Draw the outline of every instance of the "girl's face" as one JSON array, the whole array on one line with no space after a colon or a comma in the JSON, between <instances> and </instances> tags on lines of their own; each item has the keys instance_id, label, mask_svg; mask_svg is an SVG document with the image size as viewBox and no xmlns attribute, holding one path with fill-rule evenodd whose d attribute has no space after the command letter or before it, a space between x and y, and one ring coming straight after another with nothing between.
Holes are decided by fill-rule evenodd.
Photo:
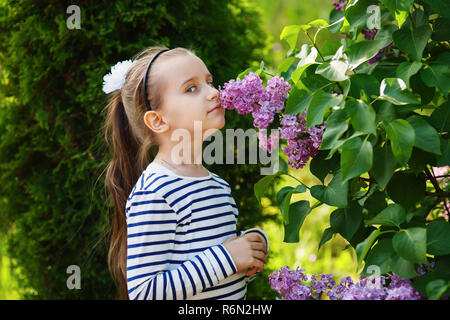
<instances>
[{"instance_id":1,"label":"girl's face","mask_svg":"<svg viewBox=\"0 0 450 320\"><path fill-rule=\"evenodd\" d=\"M214 86L212 77L204 63L200 58L192 55L181 55L172 58L159 65L158 72L164 84L163 92L161 113L164 119L169 125L171 131L182 128L188 130L193 136L194 132L194 122L197 121L197 129L201 123L202 136L208 129L207 137L214 131L210 129L221 129L225 123L225 109L220 105L219 92Z\"/></svg>"}]
</instances>

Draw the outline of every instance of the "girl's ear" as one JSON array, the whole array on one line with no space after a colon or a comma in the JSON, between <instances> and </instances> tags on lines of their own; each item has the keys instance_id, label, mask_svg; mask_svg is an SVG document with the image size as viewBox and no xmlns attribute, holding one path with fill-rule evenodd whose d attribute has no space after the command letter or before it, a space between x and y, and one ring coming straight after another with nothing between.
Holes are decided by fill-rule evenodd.
<instances>
[{"instance_id":1,"label":"girl's ear","mask_svg":"<svg viewBox=\"0 0 450 320\"><path fill-rule=\"evenodd\" d=\"M147 111L144 115L144 122L148 128L154 132L158 133L162 133L168 131L170 127L169 123L165 121L163 117L159 112L155 111Z\"/></svg>"}]
</instances>

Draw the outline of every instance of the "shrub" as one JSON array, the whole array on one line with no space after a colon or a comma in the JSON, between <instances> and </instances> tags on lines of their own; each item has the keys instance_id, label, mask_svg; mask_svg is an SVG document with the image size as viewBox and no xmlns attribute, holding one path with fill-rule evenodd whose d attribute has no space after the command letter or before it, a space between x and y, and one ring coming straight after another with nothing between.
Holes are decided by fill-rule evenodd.
<instances>
[{"instance_id":1,"label":"shrub","mask_svg":"<svg viewBox=\"0 0 450 320\"><path fill-rule=\"evenodd\" d=\"M448 98L450 87L450 51L448 26L450 22L448 7L440 1L422 0L415 1L357 0L335 2L328 21L317 19L307 24L286 26L279 37L288 43L290 49L276 71L291 86L283 110L275 115L268 111L266 117L281 118L302 123L296 137L286 137L285 128L278 128L279 122L273 121L266 129L277 128L288 142L289 148L297 148L297 153L304 153L301 141L309 138L311 128L325 126L320 147L314 151L310 166L311 173L321 181L319 185L307 186L301 183L296 187L285 187L278 191L277 200L282 215L286 242L297 242L304 219L323 203L336 208L330 215L330 227L324 230L318 248L339 233L356 252L358 266L364 276L371 267L377 266L381 274L395 274L404 279L411 279L411 284L421 296L436 299L450 296L450 240L448 170L450 163L449 142L450 104ZM287 170L281 170L271 176L266 176L255 184L255 193L259 199L278 176L288 175ZM308 192L318 201L312 205L306 200L290 203L292 194ZM434 263L435 267L423 277L417 278L418 265ZM297 48L298 34L302 32L312 41ZM246 72L272 76L261 66L257 68L248 68ZM328 34L328 39L320 44L317 39L323 33ZM297 168L295 161L288 161L289 165Z\"/></svg>"}]
</instances>

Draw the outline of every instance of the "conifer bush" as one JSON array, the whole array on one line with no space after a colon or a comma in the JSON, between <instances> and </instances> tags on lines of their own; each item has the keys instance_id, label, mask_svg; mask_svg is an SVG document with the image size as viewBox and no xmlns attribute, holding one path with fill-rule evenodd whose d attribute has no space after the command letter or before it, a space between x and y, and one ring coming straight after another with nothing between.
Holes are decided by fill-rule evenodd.
<instances>
[{"instance_id":1,"label":"conifer bush","mask_svg":"<svg viewBox=\"0 0 450 320\"><path fill-rule=\"evenodd\" d=\"M162 44L171 47L183 46L193 49L205 62L217 81L216 86L259 60L267 46L266 37L259 24L259 13L255 7L245 1L228 0L188 1L79 1L80 14L80 29L70 29L67 25L69 1L40 1L20 0L0 3L0 231L8 234L8 256L14 260L13 270L19 282L22 297L26 299L117 299L115 287L108 271L106 259L108 244L108 214L112 212L104 187L104 172L108 156L100 129L104 119L103 109L107 101L102 89L102 78L116 62L128 59L147 46ZM238 228L257 225L263 219L257 201L253 196L253 185L258 177L259 165L213 165L207 168L220 175L234 187L239 184L239 191L233 194L240 209L241 217ZM67 268L71 265L79 265L81 274L81 290L69 290L66 283L68 277ZM250 127L249 119L227 118L226 128Z\"/></svg>"}]
</instances>

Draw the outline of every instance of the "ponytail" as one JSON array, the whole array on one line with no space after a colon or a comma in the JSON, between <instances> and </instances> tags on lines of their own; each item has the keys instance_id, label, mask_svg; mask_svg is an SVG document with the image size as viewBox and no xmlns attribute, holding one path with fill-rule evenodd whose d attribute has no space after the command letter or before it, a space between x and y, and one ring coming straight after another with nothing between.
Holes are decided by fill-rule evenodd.
<instances>
[{"instance_id":1,"label":"ponytail","mask_svg":"<svg viewBox=\"0 0 450 320\"><path fill-rule=\"evenodd\" d=\"M107 116L105 130L105 139L112 154L111 160L107 167L105 180L109 195L111 196L114 203L112 222L112 231L110 245L108 253L108 268L118 290L120 300L127 300L128 298L126 275L127 242L127 230L125 210L127 199L131 192L133 187L142 171L138 166L137 156L139 155L140 148L139 143L132 132L128 118L123 105L120 90L113 92L110 100L107 106Z\"/></svg>"}]
</instances>

